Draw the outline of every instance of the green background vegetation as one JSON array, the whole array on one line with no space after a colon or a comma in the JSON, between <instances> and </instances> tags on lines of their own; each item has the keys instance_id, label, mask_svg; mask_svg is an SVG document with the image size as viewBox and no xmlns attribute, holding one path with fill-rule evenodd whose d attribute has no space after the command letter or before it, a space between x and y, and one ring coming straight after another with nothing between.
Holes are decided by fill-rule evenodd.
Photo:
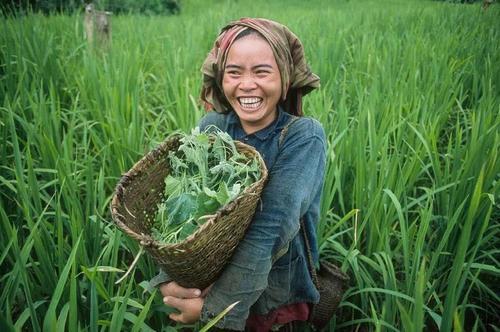
<instances>
[{"instance_id":1,"label":"green background vegetation","mask_svg":"<svg viewBox=\"0 0 500 332\"><path fill-rule=\"evenodd\" d=\"M71 13L78 12L82 12L86 3L92 2L97 10L103 10L110 11L114 14L135 13L139 13L148 15L157 14L175 14L180 12L180 0L93 0L95 1L87 0L3 0L0 6L0 13L17 14L25 14L31 12L39 12L49 14L53 14L57 12Z\"/></svg>"},{"instance_id":2,"label":"green background vegetation","mask_svg":"<svg viewBox=\"0 0 500 332\"><path fill-rule=\"evenodd\" d=\"M345 295L338 315L330 323L331 330L416 331L444 331L499 330L499 230L500 20L500 6L494 5L485 13L477 5L463 5L429 1L217 1L184 1L181 15L160 17L113 16L113 38L107 54L91 51L83 39L82 16L46 16L35 14L0 21L0 330L61 331L177 330L168 319L158 292L148 288L147 281L157 272L153 262L145 255L128 278L119 285L114 285L140 248L111 224L109 204L117 179L143 155L175 129L189 130L204 113L197 102L201 78L199 68L220 28L228 21L244 16L268 17L285 23L302 38L312 68L322 79L322 88L305 98L305 113L322 121L329 140L328 165L319 232L322 255L338 262L351 277L351 287Z\"/></svg>"}]
</instances>

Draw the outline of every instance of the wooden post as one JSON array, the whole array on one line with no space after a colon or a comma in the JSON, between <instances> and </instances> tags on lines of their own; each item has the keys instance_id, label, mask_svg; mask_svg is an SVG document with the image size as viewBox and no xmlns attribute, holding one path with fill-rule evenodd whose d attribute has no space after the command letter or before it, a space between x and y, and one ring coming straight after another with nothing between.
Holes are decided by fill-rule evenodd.
<instances>
[{"instance_id":1,"label":"wooden post","mask_svg":"<svg viewBox=\"0 0 500 332\"><path fill-rule=\"evenodd\" d=\"M493 0L483 0L482 7L483 10L487 10L490 5L495 1Z\"/></svg>"},{"instance_id":2,"label":"wooden post","mask_svg":"<svg viewBox=\"0 0 500 332\"><path fill-rule=\"evenodd\" d=\"M85 6L85 10L84 25L86 38L91 48L95 47L103 49L108 49L111 41L111 22L110 18L111 12L103 11L98 11L94 9L94 5L90 3Z\"/></svg>"}]
</instances>

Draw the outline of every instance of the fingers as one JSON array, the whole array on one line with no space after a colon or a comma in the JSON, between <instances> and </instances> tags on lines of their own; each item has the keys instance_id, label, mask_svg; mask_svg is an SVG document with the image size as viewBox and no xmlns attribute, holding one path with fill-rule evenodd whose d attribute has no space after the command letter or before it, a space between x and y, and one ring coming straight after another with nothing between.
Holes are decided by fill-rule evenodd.
<instances>
[{"instance_id":1,"label":"fingers","mask_svg":"<svg viewBox=\"0 0 500 332\"><path fill-rule=\"evenodd\" d=\"M187 324L193 323L199 320L204 302L203 298L189 299L181 299L167 296L164 300L165 304L176 309L181 312L177 313L170 313L169 318L175 321Z\"/></svg>"},{"instance_id":2,"label":"fingers","mask_svg":"<svg viewBox=\"0 0 500 332\"><path fill-rule=\"evenodd\" d=\"M182 313L176 314L177 313L173 313L169 314L169 316L170 319L180 323L185 323L183 316L183 314Z\"/></svg>"},{"instance_id":3,"label":"fingers","mask_svg":"<svg viewBox=\"0 0 500 332\"><path fill-rule=\"evenodd\" d=\"M163 284L160 286L160 290L163 296L164 297L171 296L171 297L188 299L191 298L196 298L200 296L202 292L198 289L194 288L185 288L179 285L174 281L169 283Z\"/></svg>"},{"instance_id":4,"label":"fingers","mask_svg":"<svg viewBox=\"0 0 500 332\"><path fill-rule=\"evenodd\" d=\"M171 307L175 308L181 312L185 310L186 304L185 305L186 301L185 299L180 299L175 297L167 296L168 297L164 297L163 302L167 305Z\"/></svg>"},{"instance_id":5,"label":"fingers","mask_svg":"<svg viewBox=\"0 0 500 332\"><path fill-rule=\"evenodd\" d=\"M211 285L204 289L201 293L200 297L205 298L211 289L213 285L212 283Z\"/></svg>"}]
</instances>

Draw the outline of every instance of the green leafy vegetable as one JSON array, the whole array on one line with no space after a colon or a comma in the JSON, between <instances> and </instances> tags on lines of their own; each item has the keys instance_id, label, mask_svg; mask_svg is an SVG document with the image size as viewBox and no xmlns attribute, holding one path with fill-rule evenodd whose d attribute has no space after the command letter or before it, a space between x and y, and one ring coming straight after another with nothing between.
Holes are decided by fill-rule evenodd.
<instances>
[{"instance_id":1,"label":"green leafy vegetable","mask_svg":"<svg viewBox=\"0 0 500 332\"><path fill-rule=\"evenodd\" d=\"M204 132L200 132L196 127L191 134L184 134L180 140L181 144L177 151L172 151L167 155L167 160L171 168L171 173L165 179L165 199L159 204L152 233L157 240L167 243L176 243L185 239L204 223L207 215L211 215L237 197L248 187L261 177L258 161L254 159L250 159L237 151L235 144L230 136L214 127L210 127Z\"/></svg>"}]
</instances>

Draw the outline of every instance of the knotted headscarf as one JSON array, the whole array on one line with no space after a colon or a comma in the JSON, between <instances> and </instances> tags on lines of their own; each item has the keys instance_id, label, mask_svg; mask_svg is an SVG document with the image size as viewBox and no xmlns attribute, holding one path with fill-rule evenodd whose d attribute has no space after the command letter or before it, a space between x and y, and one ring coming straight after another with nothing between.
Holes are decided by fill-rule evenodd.
<instances>
[{"instance_id":1,"label":"knotted headscarf","mask_svg":"<svg viewBox=\"0 0 500 332\"><path fill-rule=\"evenodd\" d=\"M218 112L224 113L232 109L223 92L222 82L225 65L229 49L240 33L248 29L256 30L267 40L274 54L281 76L282 89L280 105L289 113L302 117L302 96L319 87L320 78L312 72L306 62L302 44L296 35L291 32L286 26L270 20L258 18L244 18L230 23L222 29L212 48L202 66L203 82L201 98L207 111L213 109Z\"/></svg>"}]
</instances>

